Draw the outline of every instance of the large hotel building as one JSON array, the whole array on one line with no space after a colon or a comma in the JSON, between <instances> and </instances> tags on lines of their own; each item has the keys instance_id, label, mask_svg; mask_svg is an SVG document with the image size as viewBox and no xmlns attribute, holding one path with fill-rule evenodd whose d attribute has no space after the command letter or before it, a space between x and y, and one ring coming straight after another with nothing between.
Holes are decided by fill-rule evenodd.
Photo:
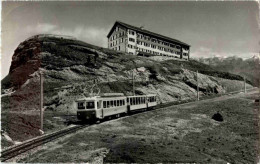
<instances>
[{"instance_id":1,"label":"large hotel building","mask_svg":"<svg viewBox=\"0 0 260 164\"><path fill-rule=\"evenodd\" d=\"M139 28L122 22L116 21L112 28L107 36L108 40L108 48L114 50L126 52L130 54L137 55L160 56L170 58L176 58L185 60L189 60L190 45L189 45L178 40L174 39L155 33L149 31L142 28Z\"/></svg>"}]
</instances>

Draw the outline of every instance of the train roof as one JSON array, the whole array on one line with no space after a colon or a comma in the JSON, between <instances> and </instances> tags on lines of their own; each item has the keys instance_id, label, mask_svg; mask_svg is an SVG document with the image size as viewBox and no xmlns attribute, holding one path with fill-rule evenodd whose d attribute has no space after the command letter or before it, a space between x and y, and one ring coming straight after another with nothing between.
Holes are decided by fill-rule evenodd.
<instances>
[{"instance_id":1,"label":"train roof","mask_svg":"<svg viewBox=\"0 0 260 164\"><path fill-rule=\"evenodd\" d=\"M143 96L147 97L148 95L148 97L152 96L156 96L156 94L139 95L132 96L116 95L111 95L113 94L109 95L109 94L107 95L97 96L89 97L85 97L77 99L76 102L85 101L96 100L104 98L106 99L109 98L107 99L115 98L119 98L134 97L145 97Z\"/></svg>"},{"instance_id":2,"label":"train roof","mask_svg":"<svg viewBox=\"0 0 260 164\"><path fill-rule=\"evenodd\" d=\"M122 97L125 95L122 93L103 93L102 92L101 97Z\"/></svg>"},{"instance_id":3,"label":"train roof","mask_svg":"<svg viewBox=\"0 0 260 164\"><path fill-rule=\"evenodd\" d=\"M85 97L77 99L76 102L80 101L84 101L95 100L101 96L95 96L93 97Z\"/></svg>"},{"instance_id":4,"label":"train roof","mask_svg":"<svg viewBox=\"0 0 260 164\"><path fill-rule=\"evenodd\" d=\"M149 94L145 95L140 95L128 96L126 97L137 97L150 96L156 96L156 94Z\"/></svg>"},{"instance_id":5,"label":"train roof","mask_svg":"<svg viewBox=\"0 0 260 164\"><path fill-rule=\"evenodd\" d=\"M85 101L92 101L90 100L95 101L93 100L107 99L111 100L112 99L118 99L127 98L124 96L95 96L93 97L86 97L77 99L76 102Z\"/></svg>"}]
</instances>

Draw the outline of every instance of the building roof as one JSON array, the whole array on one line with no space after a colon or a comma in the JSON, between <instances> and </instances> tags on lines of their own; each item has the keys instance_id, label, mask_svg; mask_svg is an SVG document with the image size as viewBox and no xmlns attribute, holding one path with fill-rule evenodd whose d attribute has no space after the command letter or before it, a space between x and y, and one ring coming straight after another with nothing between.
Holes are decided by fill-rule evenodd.
<instances>
[{"instance_id":1,"label":"building roof","mask_svg":"<svg viewBox=\"0 0 260 164\"><path fill-rule=\"evenodd\" d=\"M142 28L136 27L122 22L118 21L117 20L111 29L107 36L109 38L112 33L113 32L115 27L118 25L120 25L128 29L129 29L145 34L153 36L157 38L171 42L173 42L188 46L190 46L190 45L175 39L165 36L149 31Z\"/></svg>"}]
</instances>

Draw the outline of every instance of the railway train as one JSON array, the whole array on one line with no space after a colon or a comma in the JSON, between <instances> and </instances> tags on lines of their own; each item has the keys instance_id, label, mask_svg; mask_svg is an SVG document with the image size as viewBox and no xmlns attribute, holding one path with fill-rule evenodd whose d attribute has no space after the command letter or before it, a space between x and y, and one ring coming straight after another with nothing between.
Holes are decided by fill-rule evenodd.
<instances>
[{"instance_id":1,"label":"railway train","mask_svg":"<svg viewBox=\"0 0 260 164\"><path fill-rule=\"evenodd\" d=\"M77 108L77 117L79 120L86 121L98 121L113 116L119 117L124 114L128 114L134 112L134 111L152 109L157 105L156 96L155 94L144 95L132 96L125 96L122 94L109 94L107 95L105 94L102 96L87 97L76 100Z\"/></svg>"}]
</instances>

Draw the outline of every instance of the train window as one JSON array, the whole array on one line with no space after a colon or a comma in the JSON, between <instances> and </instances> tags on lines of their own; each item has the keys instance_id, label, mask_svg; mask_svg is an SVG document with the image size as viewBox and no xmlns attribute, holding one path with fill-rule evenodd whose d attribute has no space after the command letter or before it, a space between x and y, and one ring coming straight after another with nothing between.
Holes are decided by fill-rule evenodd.
<instances>
[{"instance_id":1,"label":"train window","mask_svg":"<svg viewBox=\"0 0 260 164\"><path fill-rule=\"evenodd\" d=\"M140 104L140 97L138 97L137 100L137 104Z\"/></svg>"},{"instance_id":2,"label":"train window","mask_svg":"<svg viewBox=\"0 0 260 164\"><path fill-rule=\"evenodd\" d=\"M133 105L133 98L130 98L130 105Z\"/></svg>"},{"instance_id":3,"label":"train window","mask_svg":"<svg viewBox=\"0 0 260 164\"><path fill-rule=\"evenodd\" d=\"M129 98L127 98L127 103L129 103Z\"/></svg>"},{"instance_id":4,"label":"train window","mask_svg":"<svg viewBox=\"0 0 260 164\"><path fill-rule=\"evenodd\" d=\"M87 109L91 109L95 108L94 101L90 101L92 102L88 102L86 103L86 107Z\"/></svg>"},{"instance_id":5,"label":"train window","mask_svg":"<svg viewBox=\"0 0 260 164\"><path fill-rule=\"evenodd\" d=\"M106 101L103 101L103 108L104 108L108 107L106 105Z\"/></svg>"},{"instance_id":6,"label":"train window","mask_svg":"<svg viewBox=\"0 0 260 164\"><path fill-rule=\"evenodd\" d=\"M117 102L117 106L120 106L119 101L118 99Z\"/></svg>"},{"instance_id":7,"label":"train window","mask_svg":"<svg viewBox=\"0 0 260 164\"><path fill-rule=\"evenodd\" d=\"M120 106L124 105L123 104L123 100L120 100Z\"/></svg>"},{"instance_id":8,"label":"train window","mask_svg":"<svg viewBox=\"0 0 260 164\"><path fill-rule=\"evenodd\" d=\"M136 97L133 97L133 105L136 105Z\"/></svg>"},{"instance_id":9,"label":"train window","mask_svg":"<svg viewBox=\"0 0 260 164\"><path fill-rule=\"evenodd\" d=\"M114 106L113 101L110 101L111 108L112 107Z\"/></svg>"},{"instance_id":10,"label":"train window","mask_svg":"<svg viewBox=\"0 0 260 164\"><path fill-rule=\"evenodd\" d=\"M125 105L125 100L123 100L123 105Z\"/></svg>"},{"instance_id":11,"label":"train window","mask_svg":"<svg viewBox=\"0 0 260 164\"><path fill-rule=\"evenodd\" d=\"M85 109L85 107L84 102L78 102L78 109Z\"/></svg>"},{"instance_id":12,"label":"train window","mask_svg":"<svg viewBox=\"0 0 260 164\"><path fill-rule=\"evenodd\" d=\"M114 100L114 106L117 106L117 102L118 101Z\"/></svg>"},{"instance_id":13,"label":"train window","mask_svg":"<svg viewBox=\"0 0 260 164\"><path fill-rule=\"evenodd\" d=\"M110 102L109 101L105 101L107 102L107 108L110 108Z\"/></svg>"}]
</instances>

